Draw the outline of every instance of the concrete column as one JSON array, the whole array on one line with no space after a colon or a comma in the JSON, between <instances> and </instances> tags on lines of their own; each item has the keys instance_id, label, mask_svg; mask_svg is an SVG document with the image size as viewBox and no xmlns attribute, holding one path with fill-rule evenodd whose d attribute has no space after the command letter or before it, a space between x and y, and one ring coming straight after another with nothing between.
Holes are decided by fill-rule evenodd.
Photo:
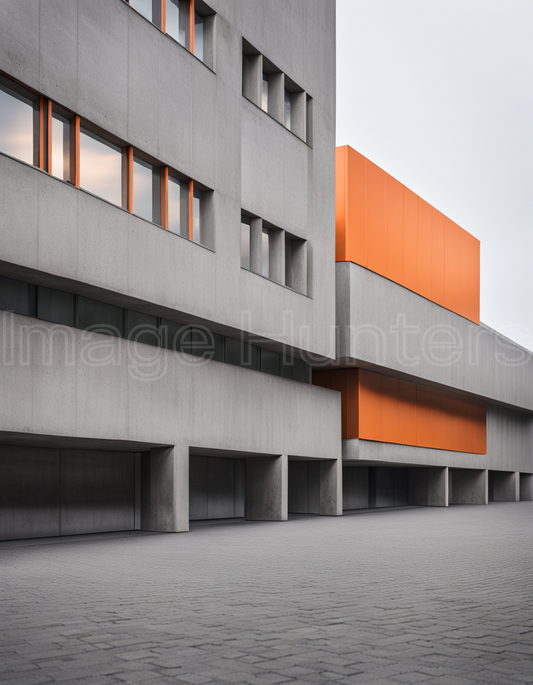
<instances>
[{"instance_id":1,"label":"concrete column","mask_svg":"<svg viewBox=\"0 0 533 685\"><path fill-rule=\"evenodd\" d=\"M189 530L189 465L188 446L175 446L153 449L148 453L143 453L141 457L141 529L162 532L183 532Z\"/></svg>"},{"instance_id":2,"label":"concrete column","mask_svg":"<svg viewBox=\"0 0 533 685\"><path fill-rule=\"evenodd\" d=\"M330 516L342 516L342 459L324 461L320 461L320 514Z\"/></svg>"},{"instance_id":3,"label":"concrete column","mask_svg":"<svg viewBox=\"0 0 533 685\"><path fill-rule=\"evenodd\" d=\"M251 219L250 226L250 269L255 273L262 274L262 231L263 223L261 218Z\"/></svg>"},{"instance_id":4,"label":"concrete column","mask_svg":"<svg viewBox=\"0 0 533 685\"><path fill-rule=\"evenodd\" d=\"M448 467L428 468L428 506L442 506L447 507L449 504L449 471Z\"/></svg>"},{"instance_id":5,"label":"concrete column","mask_svg":"<svg viewBox=\"0 0 533 685\"><path fill-rule=\"evenodd\" d=\"M246 459L245 511L245 519L250 520L262 520L283 521L288 519L288 459L287 454L275 457L250 457Z\"/></svg>"},{"instance_id":6,"label":"concrete column","mask_svg":"<svg viewBox=\"0 0 533 685\"><path fill-rule=\"evenodd\" d=\"M518 472L514 472L514 501L519 503L520 499L520 473Z\"/></svg>"},{"instance_id":7,"label":"concrete column","mask_svg":"<svg viewBox=\"0 0 533 685\"><path fill-rule=\"evenodd\" d=\"M460 469L451 470L452 498L451 502L454 504L488 504L488 470Z\"/></svg>"},{"instance_id":8,"label":"concrete column","mask_svg":"<svg viewBox=\"0 0 533 685\"><path fill-rule=\"evenodd\" d=\"M525 473L520 473L520 501L533 501L533 474Z\"/></svg>"}]
</instances>

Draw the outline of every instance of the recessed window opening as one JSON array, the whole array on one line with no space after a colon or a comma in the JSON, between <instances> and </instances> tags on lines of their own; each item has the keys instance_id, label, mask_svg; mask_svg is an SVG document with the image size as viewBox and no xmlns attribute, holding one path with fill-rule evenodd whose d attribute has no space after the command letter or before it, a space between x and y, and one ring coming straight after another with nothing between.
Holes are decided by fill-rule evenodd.
<instances>
[{"instance_id":1,"label":"recessed window opening","mask_svg":"<svg viewBox=\"0 0 533 685\"><path fill-rule=\"evenodd\" d=\"M270 275L270 238L269 229L263 227L262 232L262 275L268 279Z\"/></svg>"},{"instance_id":2,"label":"recessed window opening","mask_svg":"<svg viewBox=\"0 0 533 685\"><path fill-rule=\"evenodd\" d=\"M37 102L0 83L0 151L29 164L39 164L38 149L39 111Z\"/></svg>"},{"instance_id":3,"label":"recessed window opening","mask_svg":"<svg viewBox=\"0 0 533 685\"><path fill-rule=\"evenodd\" d=\"M284 124L286 128L291 129L291 93L285 88L284 95Z\"/></svg>"},{"instance_id":4,"label":"recessed window opening","mask_svg":"<svg viewBox=\"0 0 533 685\"><path fill-rule=\"evenodd\" d=\"M70 120L53 111L51 125L51 166L50 173L59 178L66 181L70 179Z\"/></svg>"},{"instance_id":5,"label":"recessed window opening","mask_svg":"<svg viewBox=\"0 0 533 685\"><path fill-rule=\"evenodd\" d=\"M190 0L166 0L166 32L184 47L190 50Z\"/></svg>"},{"instance_id":6,"label":"recessed window opening","mask_svg":"<svg viewBox=\"0 0 533 685\"><path fill-rule=\"evenodd\" d=\"M201 193L198 189L194 189L193 194L193 234L192 236L193 242L202 243L202 233L201 210Z\"/></svg>"},{"instance_id":7,"label":"recessed window opening","mask_svg":"<svg viewBox=\"0 0 533 685\"><path fill-rule=\"evenodd\" d=\"M79 156L80 178L80 187L118 206L122 205L122 156L121 149L90 132L82 129L80 133L80 149Z\"/></svg>"},{"instance_id":8,"label":"recessed window opening","mask_svg":"<svg viewBox=\"0 0 533 685\"><path fill-rule=\"evenodd\" d=\"M195 14L195 32L194 53L196 57L202 61L204 60L204 20L202 16Z\"/></svg>"},{"instance_id":9,"label":"recessed window opening","mask_svg":"<svg viewBox=\"0 0 533 685\"><path fill-rule=\"evenodd\" d=\"M168 230L178 235L189 238L189 183L178 179L169 175L168 180Z\"/></svg>"},{"instance_id":10,"label":"recessed window opening","mask_svg":"<svg viewBox=\"0 0 533 685\"><path fill-rule=\"evenodd\" d=\"M251 262L250 245L251 247L250 237L251 227L249 218L243 216L241 219L241 267L250 271L251 266Z\"/></svg>"},{"instance_id":11,"label":"recessed window opening","mask_svg":"<svg viewBox=\"0 0 533 685\"><path fill-rule=\"evenodd\" d=\"M261 107L263 111L268 112L268 105L269 89L268 74L263 72L262 77L262 88Z\"/></svg>"},{"instance_id":12,"label":"recessed window opening","mask_svg":"<svg viewBox=\"0 0 533 685\"><path fill-rule=\"evenodd\" d=\"M144 161L134 156L133 161L133 213L140 217L155 223L160 223L160 169L151 165Z\"/></svg>"},{"instance_id":13,"label":"recessed window opening","mask_svg":"<svg viewBox=\"0 0 533 685\"><path fill-rule=\"evenodd\" d=\"M128 0L131 7L132 7L149 21L161 28L161 0Z\"/></svg>"}]
</instances>

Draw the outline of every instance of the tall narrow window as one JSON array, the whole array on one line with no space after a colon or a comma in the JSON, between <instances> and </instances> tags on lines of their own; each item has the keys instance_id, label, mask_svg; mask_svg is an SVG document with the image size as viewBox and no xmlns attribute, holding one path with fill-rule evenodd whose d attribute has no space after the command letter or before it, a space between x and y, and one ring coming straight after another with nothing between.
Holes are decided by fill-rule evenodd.
<instances>
[{"instance_id":1,"label":"tall narrow window","mask_svg":"<svg viewBox=\"0 0 533 685\"><path fill-rule=\"evenodd\" d=\"M291 129L291 93L285 89L284 94L284 123L286 128Z\"/></svg>"},{"instance_id":2,"label":"tall narrow window","mask_svg":"<svg viewBox=\"0 0 533 685\"><path fill-rule=\"evenodd\" d=\"M80 130L80 157L79 161L80 171L80 187L120 207L122 203L122 158L121 149L96 135L85 130Z\"/></svg>"},{"instance_id":3,"label":"tall narrow window","mask_svg":"<svg viewBox=\"0 0 533 685\"><path fill-rule=\"evenodd\" d=\"M250 249L250 233L251 229L250 224L250 219L243 216L241 219L241 267L245 269L250 270L251 266Z\"/></svg>"},{"instance_id":4,"label":"tall narrow window","mask_svg":"<svg viewBox=\"0 0 533 685\"><path fill-rule=\"evenodd\" d=\"M262 234L262 275L269 279L270 276L270 239L269 230L263 227Z\"/></svg>"},{"instance_id":5,"label":"tall narrow window","mask_svg":"<svg viewBox=\"0 0 533 685\"><path fill-rule=\"evenodd\" d=\"M192 238L194 242L198 243L202 243L202 236L201 213L201 193L198 189L194 189L193 194L193 234Z\"/></svg>"},{"instance_id":6,"label":"tall narrow window","mask_svg":"<svg viewBox=\"0 0 533 685\"><path fill-rule=\"evenodd\" d=\"M51 158L52 156L51 174L63 180L69 180L70 176L70 124L69 120L55 112L52 112L52 124L51 131L52 143L51 147L52 151Z\"/></svg>"},{"instance_id":7,"label":"tall narrow window","mask_svg":"<svg viewBox=\"0 0 533 685\"><path fill-rule=\"evenodd\" d=\"M16 85L12 89L0 82L0 151L12 156L29 164L39 164L38 142L39 120L38 103L18 92Z\"/></svg>"},{"instance_id":8,"label":"tall narrow window","mask_svg":"<svg viewBox=\"0 0 533 685\"><path fill-rule=\"evenodd\" d=\"M194 52L195 56L202 61L204 60L204 19L199 15L195 13L195 31Z\"/></svg>"},{"instance_id":9,"label":"tall narrow window","mask_svg":"<svg viewBox=\"0 0 533 685\"><path fill-rule=\"evenodd\" d=\"M178 179L169 175L168 182L168 230L174 233L188 238L189 234L189 183Z\"/></svg>"},{"instance_id":10,"label":"tall narrow window","mask_svg":"<svg viewBox=\"0 0 533 685\"><path fill-rule=\"evenodd\" d=\"M189 10L190 4L189 0L166 0L166 32L173 38L186 48L190 50L190 31Z\"/></svg>"},{"instance_id":11,"label":"tall narrow window","mask_svg":"<svg viewBox=\"0 0 533 685\"><path fill-rule=\"evenodd\" d=\"M155 223L160 223L159 209L160 173L159 167L155 167L134 156L133 165L133 213L140 217Z\"/></svg>"},{"instance_id":12,"label":"tall narrow window","mask_svg":"<svg viewBox=\"0 0 533 685\"><path fill-rule=\"evenodd\" d=\"M266 112L268 112L268 85L269 87L268 78L268 74L263 73L262 82L262 89L261 108Z\"/></svg>"}]
</instances>

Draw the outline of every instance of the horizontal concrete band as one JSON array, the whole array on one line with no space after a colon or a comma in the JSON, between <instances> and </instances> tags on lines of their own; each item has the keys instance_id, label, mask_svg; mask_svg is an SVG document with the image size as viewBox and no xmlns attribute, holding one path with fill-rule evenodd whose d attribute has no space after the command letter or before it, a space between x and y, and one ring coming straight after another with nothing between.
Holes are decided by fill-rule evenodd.
<instances>
[{"instance_id":1,"label":"horizontal concrete band","mask_svg":"<svg viewBox=\"0 0 533 685\"><path fill-rule=\"evenodd\" d=\"M359 366L437 384L451 391L457 390L533 413L533 355L487 327L479 326L456 314L371 271L350 262L336 263L338 340L337 347L337 365L342 366Z\"/></svg>"}]
</instances>

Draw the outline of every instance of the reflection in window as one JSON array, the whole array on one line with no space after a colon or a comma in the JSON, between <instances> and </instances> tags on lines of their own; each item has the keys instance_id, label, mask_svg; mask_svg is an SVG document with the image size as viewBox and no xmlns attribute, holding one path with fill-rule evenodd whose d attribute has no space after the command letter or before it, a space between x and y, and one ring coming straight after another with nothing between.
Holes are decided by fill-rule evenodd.
<instances>
[{"instance_id":1,"label":"reflection in window","mask_svg":"<svg viewBox=\"0 0 533 685\"><path fill-rule=\"evenodd\" d=\"M268 112L268 74L263 73L262 82L262 89L261 108L266 112Z\"/></svg>"},{"instance_id":2,"label":"reflection in window","mask_svg":"<svg viewBox=\"0 0 533 685\"><path fill-rule=\"evenodd\" d=\"M190 50L190 35L189 8L190 4L189 0L166 0L166 33L176 40L182 45Z\"/></svg>"},{"instance_id":3,"label":"reflection in window","mask_svg":"<svg viewBox=\"0 0 533 685\"><path fill-rule=\"evenodd\" d=\"M168 179L168 230L174 233L189 238L189 183L170 176Z\"/></svg>"},{"instance_id":4,"label":"reflection in window","mask_svg":"<svg viewBox=\"0 0 533 685\"><path fill-rule=\"evenodd\" d=\"M195 34L194 53L196 57L203 61L204 57L204 18L195 13Z\"/></svg>"},{"instance_id":5,"label":"reflection in window","mask_svg":"<svg viewBox=\"0 0 533 685\"><path fill-rule=\"evenodd\" d=\"M149 221L159 223L159 213L158 209L160 200L159 193L159 168L153 166L135 157L133 161L133 205L132 209L134 214Z\"/></svg>"},{"instance_id":6,"label":"reflection in window","mask_svg":"<svg viewBox=\"0 0 533 685\"><path fill-rule=\"evenodd\" d=\"M122 186L121 182L122 172L122 158L120 148L109 143L91 133L80 130L80 157L79 161L80 173L80 187L120 207L122 200Z\"/></svg>"},{"instance_id":7,"label":"reflection in window","mask_svg":"<svg viewBox=\"0 0 533 685\"><path fill-rule=\"evenodd\" d=\"M202 230L201 221L201 192L195 189L194 188L193 195L193 234L192 238L194 242L201 243L202 241L201 228Z\"/></svg>"},{"instance_id":8,"label":"reflection in window","mask_svg":"<svg viewBox=\"0 0 533 685\"><path fill-rule=\"evenodd\" d=\"M268 228L262 228L262 275L269 278L270 274L269 254L270 242L270 237Z\"/></svg>"},{"instance_id":9,"label":"reflection in window","mask_svg":"<svg viewBox=\"0 0 533 685\"><path fill-rule=\"evenodd\" d=\"M284 90L284 122L285 126L289 129L291 128L291 94L288 90Z\"/></svg>"},{"instance_id":10,"label":"reflection in window","mask_svg":"<svg viewBox=\"0 0 533 685\"><path fill-rule=\"evenodd\" d=\"M250 251L250 219L243 217L241 219L241 267L250 270L251 266Z\"/></svg>"},{"instance_id":11,"label":"reflection in window","mask_svg":"<svg viewBox=\"0 0 533 685\"><path fill-rule=\"evenodd\" d=\"M129 4L149 21L153 21L152 0L129 0Z\"/></svg>"},{"instance_id":12,"label":"reflection in window","mask_svg":"<svg viewBox=\"0 0 533 685\"><path fill-rule=\"evenodd\" d=\"M35 159L34 140L36 142L34 116L34 103L29 99L0 84L0 151L12 156L29 164L38 164L38 159Z\"/></svg>"},{"instance_id":13,"label":"reflection in window","mask_svg":"<svg viewBox=\"0 0 533 685\"><path fill-rule=\"evenodd\" d=\"M53 112L51 133L52 139L52 159L51 174L63 180L69 180L69 172L70 126L69 121L65 118Z\"/></svg>"}]
</instances>

